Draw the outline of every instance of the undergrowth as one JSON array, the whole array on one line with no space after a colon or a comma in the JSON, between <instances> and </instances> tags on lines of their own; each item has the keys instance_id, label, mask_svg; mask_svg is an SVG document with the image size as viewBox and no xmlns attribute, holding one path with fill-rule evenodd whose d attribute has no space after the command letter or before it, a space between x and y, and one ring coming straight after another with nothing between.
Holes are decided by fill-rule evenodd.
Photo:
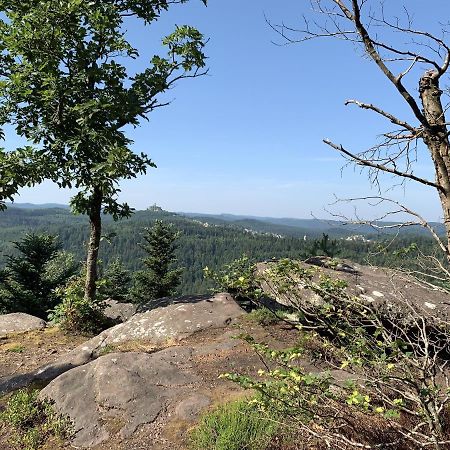
<instances>
[{"instance_id":1,"label":"undergrowth","mask_svg":"<svg viewBox=\"0 0 450 450\"><path fill-rule=\"evenodd\" d=\"M39 390L18 390L8 401L5 409L0 415L0 421L10 426L12 430L10 440L10 444L18 450L36 450L44 443L50 439L55 438L59 440L65 440L69 438L72 432L70 420L55 412L51 401L44 399L38 399Z\"/></svg>"},{"instance_id":2,"label":"undergrowth","mask_svg":"<svg viewBox=\"0 0 450 450\"><path fill-rule=\"evenodd\" d=\"M198 426L191 431L190 438L190 450L263 450L267 448L271 440L277 432L278 426L277 422L273 420L265 413L260 412L247 400L240 400L222 405L211 411L206 413L202 418Z\"/></svg>"}]
</instances>

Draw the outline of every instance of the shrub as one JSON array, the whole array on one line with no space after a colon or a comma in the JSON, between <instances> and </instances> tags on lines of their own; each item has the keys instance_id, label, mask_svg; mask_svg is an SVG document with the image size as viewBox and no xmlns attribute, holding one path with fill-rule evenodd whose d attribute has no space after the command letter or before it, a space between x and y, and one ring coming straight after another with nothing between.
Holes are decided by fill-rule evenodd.
<instances>
[{"instance_id":1,"label":"shrub","mask_svg":"<svg viewBox=\"0 0 450 450\"><path fill-rule=\"evenodd\" d=\"M316 342L321 344L320 354L328 369L339 370L339 377L334 376L337 372L310 373L302 368L302 361L307 351L301 346L281 351L271 349L246 337L265 364L256 377L225 373L225 377L259 393L258 404L260 408L269 407L276 410L281 421L288 426L295 425L314 436L319 435L327 439L336 449L371 448L373 442L394 449L447 449L450 436L448 426L450 399L450 380L447 367L450 356L450 323L443 318L437 318L425 313L406 299L399 298L396 304L368 303L348 292L344 281L323 275L317 268L308 268L295 261L283 260L268 267L262 276L275 294L286 296L297 311L303 334L308 330ZM354 430L363 423L379 422L377 427L370 427L355 435ZM312 291L320 297L320 301L308 302L305 290Z\"/></svg>"},{"instance_id":2,"label":"shrub","mask_svg":"<svg viewBox=\"0 0 450 450\"><path fill-rule=\"evenodd\" d=\"M49 317L52 322L59 325L62 330L71 333L96 333L101 331L111 325L111 320L104 315L105 303L102 299L91 301L84 297L84 278L81 276L71 280L66 286L58 291L59 295L62 297L62 301L51 312ZM102 281L98 282L100 286Z\"/></svg>"},{"instance_id":3,"label":"shrub","mask_svg":"<svg viewBox=\"0 0 450 450\"><path fill-rule=\"evenodd\" d=\"M241 258L237 259L226 265L221 269L217 271L213 271L207 267L204 268L204 277L213 281L216 291L225 291L231 294L237 300L243 303L251 309L258 301L262 295L262 291L258 282L255 276L255 265L245 254Z\"/></svg>"},{"instance_id":4,"label":"shrub","mask_svg":"<svg viewBox=\"0 0 450 450\"><path fill-rule=\"evenodd\" d=\"M191 432L190 439L190 446L192 450L264 450L276 432L278 427L277 423L261 412L253 405L245 400L242 400L222 405L215 409L207 413L203 416L199 425Z\"/></svg>"},{"instance_id":5,"label":"shrub","mask_svg":"<svg viewBox=\"0 0 450 450\"><path fill-rule=\"evenodd\" d=\"M20 390L8 400L5 410L0 415L0 419L12 427L14 433L11 439L11 444L21 450L34 450L40 447L45 441L51 437L55 437L59 439L66 439L70 437L71 433L71 424L68 419L56 413L53 408L52 403L48 400L42 400L38 399L39 390L34 390L30 391L24 390Z\"/></svg>"}]
</instances>

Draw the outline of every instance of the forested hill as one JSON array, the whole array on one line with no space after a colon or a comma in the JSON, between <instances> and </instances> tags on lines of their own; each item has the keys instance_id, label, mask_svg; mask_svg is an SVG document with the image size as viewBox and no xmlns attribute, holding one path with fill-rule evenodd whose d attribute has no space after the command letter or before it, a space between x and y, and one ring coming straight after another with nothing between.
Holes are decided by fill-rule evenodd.
<instances>
[{"instance_id":1,"label":"forested hill","mask_svg":"<svg viewBox=\"0 0 450 450\"><path fill-rule=\"evenodd\" d=\"M362 262L369 252L375 248L384 237L377 235L366 235L369 241L364 239L346 240L344 236L348 236L356 230L337 227L337 223L328 223L328 229L323 224L319 226L313 221L303 221L303 227L281 223L275 224L253 218L238 217L234 220L220 216L201 216L189 217L160 210L137 211L130 219L115 222L108 216L103 216L104 226L100 255L105 267L112 258L119 257L127 267L133 270L140 268L140 259L143 255L139 245L143 228L150 226L154 220L159 219L172 223L181 231L178 252L179 264L185 268L180 292L184 294L203 293L209 288L203 277L203 267L215 268L221 266L245 254L256 260L287 257L297 258L307 256L313 240L318 238L325 232L339 239L340 256ZM65 249L75 254L77 259L83 260L88 230L88 222L86 217L73 215L67 208L22 208L11 206L0 214L0 266L4 264L6 255L13 252L12 241L18 240L26 232L43 232L59 235ZM427 247L432 243L421 235L398 240L397 246L407 245L410 241L422 241ZM392 262L392 256L379 254L376 261L380 264Z\"/></svg>"}]
</instances>

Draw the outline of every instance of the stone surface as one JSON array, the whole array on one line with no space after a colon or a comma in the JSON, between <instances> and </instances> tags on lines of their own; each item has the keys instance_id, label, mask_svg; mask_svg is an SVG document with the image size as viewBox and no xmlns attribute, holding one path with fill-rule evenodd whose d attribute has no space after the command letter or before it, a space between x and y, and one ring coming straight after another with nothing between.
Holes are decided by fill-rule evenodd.
<instances>
[{"instance_id":1,"label":"stone surface","mask_svg":"<svg viewBox=\"0 0 450 450\"><path fill-rule=\"evenodd\" d=\"M156 344L164 343L169 340L179 340L191 335L195 332L209 328L221 328L245 313L229 294L217 294L213 297L203 296L195 296L173 299L168 303L149 310L137 313L124 323L105 331L95 339L103 340L102 345L113 345L132 340L146 340Z\"/></svg>"},{"instance_id":2,"label":"stone surface","mask_svg":"<svg viewBox=\"0 0 450 450\"><path fill-rule=\"evenodd\" d=\"M106 346L117 346L128 342L139 341L145 341L160 348L179 341L197 332L208 329L220 328L225 326L245 313L229 294L217 294L213 296L201 296L183 297L169 300L165 298L156 308L142 312L134 315L127 321L108 329L79 346L54 362L30 373L0 378L0 393L9 392L26 386L34 382L44 382L52 380L63 373L75 367L81 366L99 357Z\"/></svg>"},{"instance_id":3,"label":"stone surface","mask_svg":"<svg viewBox=\"0 0 450 450\"><path fill-rule=\"evenodd\" d=\"M109 318L116 321L120 322L124 322L128 320L136 313L137 309L137 305L132 303L126 303L115 301L117 300L109 299L107 301L107 306L104 311L105 315Z\"/></svg>"},{"instance_id":4,"label":"stone surface","mask_svg":"<svg viewBox=\"0 0 450 450\"><path fill-rule=\"evenodd\" d=\"M12 313L10 314L0 315L0 337L13 333L24 332L42 329L46 327L46 322L42 319L28 314L22 313Z\"/></svg>"},{"instance_id":5,"label":"stone surface","mask_svg":"<svg viewBox=\"0 0 450 450\"><path fill-rule=\"evenodd\" d=\"M408 304L413 306L420 314L431 315L442 318L450 318L450 299L448 294L437 288L433 288L402 272L391 269L355 264L343 260L335 266L330 258L319 257L312 260L312 264L302 263L306 268L317 266L317 277L321 274L329 275L331 278L344 280L348 283L347 292L352 295L357 296L368 303L402 307ZM278 301L281 305L291 306L289 295L278 292L270 281L263 283L263 288L267 296ZM309 290L304 290L302 301L318 304L322 301L321 297ZM263 275L264 271L269 267L271 263L260 263L258 267L258 272ZM298 286L302 286L301 280Z\"/></svg>"},{"instance_id":6,"label":"stone surface","mask_svg":"<svg viewBox=\"0 0 450 450\"><path fill-rule=\"evenodd\" d=\"M211 398L205 395L201 394L194 394L183 400L176 406L175 410L175 414L180 418L187 421L194 421L202 411L206 408L211 405Z\"/></svg>"},{"instance_id":7,"label":"stone surface","mask_svg":"<svg viewBox=\"0 0 450 450\"><path fill-rule=\"evenodd\" d=\"M40 396L54 401L59 412L70 417L73 422L75 437L73 441L74 446L91 447L109 438L108 422L113 422L123 438L127 438L133 434L140 425L153 422L172 399L178 399L189 391L189 386L200 379L183 363L189 359L192 351L188 348L171 348L154 354L138 353L111 353L85 365L71 370L58 377L40 392ZM190 410L201 407L193 402ZM189 415L189 404L185 408Z\"/></svg>"}]
</instances>

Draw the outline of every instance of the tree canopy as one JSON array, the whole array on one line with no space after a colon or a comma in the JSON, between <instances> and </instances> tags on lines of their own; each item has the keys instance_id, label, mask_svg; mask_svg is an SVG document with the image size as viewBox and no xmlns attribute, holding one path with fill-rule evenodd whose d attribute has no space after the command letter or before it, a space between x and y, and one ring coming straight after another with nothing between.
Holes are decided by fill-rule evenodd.
<instances>
[{"instance_id":1,"label":"tree canopy","mask_svg":"<svg viewBox=\"0 0 450 450\"><path fill-rule=\"evenodd\" d=\"M127 137L123 127L135 126L153 110L167 104L159 100L159 95L172 87L179 79L196 77L205 73L204 37L200 32L188 25L179 26L161 41L167 49L167 56L155 55L143 72L130 74L125 62L139 58L139 51L127 39L124 23L132 18L148 26L173 4L186 3L188 0L102 0L91 2L80 0L55 1L16 0L0 2L3 17L0 21L0 126L12 123L17 134L35 146L30 155L37 161L44 158L47 162L31 183L47 176L63 188L74 188L78 190L71 202L74 212L88 214L91 224L91 238L88 246L86 296L92 298L95 294L96 266L101 229L101 210L117 219L129 216L132 211L128 204L118 202L119 181L136 177L155 165L145 153L135 154L131 148L132 140ZM12 186L6 184L8 198L16 192L17 183Z\"/></svg>"}]
</instances>

